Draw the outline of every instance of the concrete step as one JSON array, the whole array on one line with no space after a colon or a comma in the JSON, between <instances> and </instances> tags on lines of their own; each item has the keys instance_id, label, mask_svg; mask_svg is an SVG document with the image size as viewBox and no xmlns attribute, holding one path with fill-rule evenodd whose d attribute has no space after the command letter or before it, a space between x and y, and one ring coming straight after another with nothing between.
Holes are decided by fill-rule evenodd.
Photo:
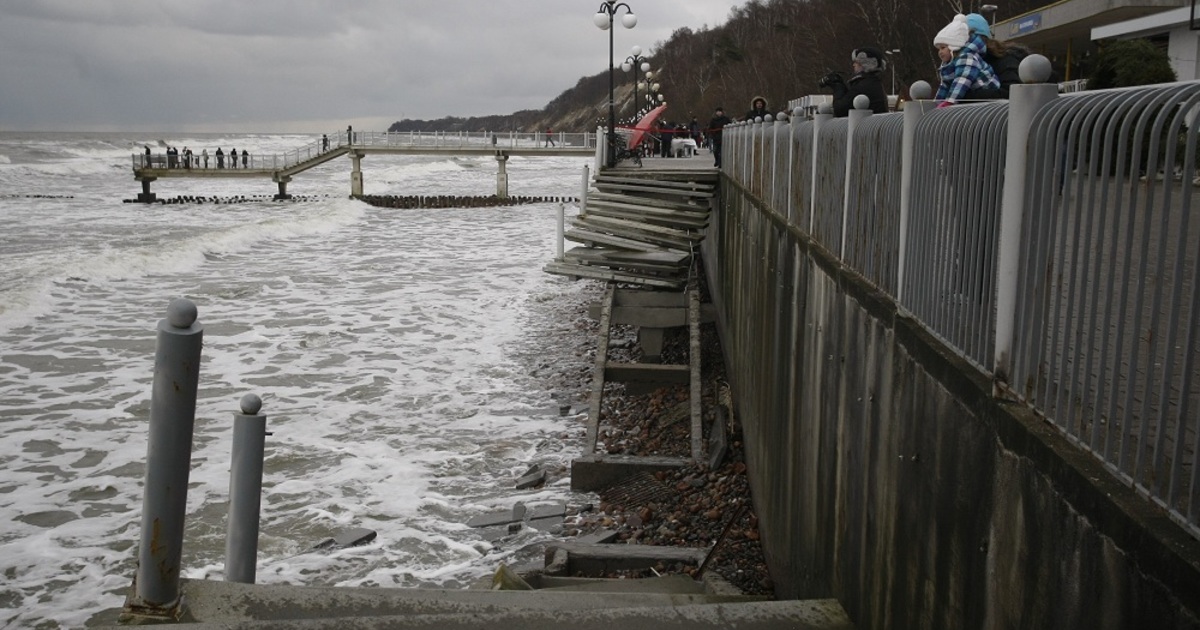
<instances>
[{"instance_id":1,"label":"concrete step","mask_svg":"<svg viewBox=\"0 0 1200 630\"><path fill-rule=\"evenodd\" d=\"M596 609L588 610L522 610L381 616L357 616L330 618L304 618L248 620L233 622L203 622L175 624L196 630L228 630L232 628L251 630L341 630L348 628L371 630L435 629L442 630L476 630L480 628L519 628L525 630L543 630L567 628L574 630L698 630L737 628L741 630L852 630L854 626L836 600L792 600L722 604L685 605L669 607Z\"/></svg>"},{"instance_id":2,"label":"concrete step","mask_svg":"<svg viewBox=\"0 0 1200 630\"><path fill-rule=\"evenodd\" d=\"M776 602L758 602L739 594L634 591L621 592L596 586L583 590L539 590L505 591L442 589L396 589L353 587L304 587L285 585L252 585L227 582L185 579L181 581L181 593L186 609L185 621L217 627L356 627L444 627L448 628L475 627L483 619L515 621L505 627L557 627L553 626L525 626L521 619L532 623L575 622L587 619L634 619L640 615L667 620L690 618L678 613L651 613L652 610L716 610L710 607L748 604L772 604ZM322 625L314 620L355 620L350 626ZM384 625L365 625L357 619L390 620ZM258 624L272 621L298 624L293 626ZM799 614L795 608L783 606L789 616ZM632 582L644 582L649 590L655 581L628 580ZM424 620L414 626L404 624ZM670 590L682 590L675 584ZM821 610L831 610L827 604Z\"/></svg>"}]
</instances>

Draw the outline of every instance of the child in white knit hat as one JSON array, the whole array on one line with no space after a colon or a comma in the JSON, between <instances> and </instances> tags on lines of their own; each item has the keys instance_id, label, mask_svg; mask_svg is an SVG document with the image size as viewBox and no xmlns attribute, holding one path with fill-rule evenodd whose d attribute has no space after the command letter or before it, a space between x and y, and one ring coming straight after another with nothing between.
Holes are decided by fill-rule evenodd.
<instances>
[{"instance_id":1,"label":"child in white knit hat","mask_svg":"<svg viewBox=\"0 0 1200 630\"><path fill-rule=\"evenodd\" d=\"M945 107L961 101L970 90L984 88L1000 88L1000 82L994 70L983 58L981 53L986 47L984 40L978 35L970 32L965 15L957 14L952 21L935 36L934 43L942 64L939 69L940 83L935 99L939 101L938 108Z\"/></svg>"}]
</instances>

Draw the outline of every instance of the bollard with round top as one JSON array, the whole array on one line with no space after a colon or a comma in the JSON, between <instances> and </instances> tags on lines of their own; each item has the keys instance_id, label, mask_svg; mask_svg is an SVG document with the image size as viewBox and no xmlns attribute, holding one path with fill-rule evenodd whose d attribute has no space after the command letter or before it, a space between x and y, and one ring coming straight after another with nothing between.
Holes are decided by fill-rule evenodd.
<instances>
[{"instance_id":1,"label":"bollard with round top","mask_svg":"<svg viewBox=\"0 0 1200 630\"><path fill-rule=\"evenodd\" d=\"M169 303L165 317L157 324L157 343L149 419L149 427L139 559L134 592L125 606L127 613L156 616L173 616L180 606L179 589L184 522L204 326L197 321L197 307L192 301L180 298Z\"/></svg>"}]
</instances>

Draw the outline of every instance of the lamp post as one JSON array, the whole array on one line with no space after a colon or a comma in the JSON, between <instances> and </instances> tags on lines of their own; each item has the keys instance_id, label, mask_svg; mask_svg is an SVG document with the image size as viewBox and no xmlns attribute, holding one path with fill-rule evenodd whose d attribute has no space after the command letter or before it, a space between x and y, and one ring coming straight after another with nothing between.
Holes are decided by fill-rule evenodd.
<instances>
[{"instance_id":1,"label":"lamp post","mask_svg":"<svg viewBox=\"0 0 1200 630\"><path fill-rule=\"evenodd\" d=\"M892 58L889 62L892 67L892 89L891 94L896 95L896 59L901 51L901 49L890 49L884 52L885 54Z\"/></svg>"},{"instance_id":2,"label":"lamp post","mask_svg":"<svg viewBox=\"0 0 1200 630\"><path fill-rule=\"evenodd\" d=\"M633 71L634 85L634 93L633 104L635 109L634 116L638 115L641 106L638 97L638 69L646 76L648 83L649 79L650 65L645 57L641 55L641 47L636 45L631 50L632 54L623 62L621 67L624 72L628 72Z\"/></svg>"},{"instance_id":3,"label":"lamp post","mask_svg":"<svg viewBox=\"0 0 1200 630\"><path fill-rule=\"evenodd\" d=\"M995 26L995 14L999 8L998 5L992 4L985 4L980 7L981 13L989 15L989 21L990 25Z\"/></svg>"},{"instance_id":4,"label":"lamp post","mask_svg":"<svg viewBox=\"0 0 1200 630\"><path fill-rule=\"evenodd\" d=\"M637 19L628 4L614 0L607 0L602 3L593 18L595 25L602 30L607 30L609 34L609 96L608 103L609 111L607 165L611 168L616 166L616 146L614 88L613 39L613 24L615 16L619 9L624 8L625 12L620 22L626 29L636 27Z\"/></svg>"}]
</instances>

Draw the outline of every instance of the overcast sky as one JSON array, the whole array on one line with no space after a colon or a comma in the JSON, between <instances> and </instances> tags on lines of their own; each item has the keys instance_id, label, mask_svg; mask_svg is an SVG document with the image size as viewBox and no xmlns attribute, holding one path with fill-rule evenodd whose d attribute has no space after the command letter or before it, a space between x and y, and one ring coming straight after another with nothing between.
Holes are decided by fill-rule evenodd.
<instances>
[{"instance_id":1,"label":"overcast sky","mask_svg":"<svg viewBox=\"0 0 1200 630\"><path fill-rule=\"evenodd\" d=\"M592 23L600 0L0 0L0 131L170 131L317 132L353 124L362 130L383 130L399 119L504 114L523 109L539 109L585 76L607 69L608 35ZM648 51L683 26L697 30L722 24L740 0L626 0L639 20L633 30L617 26L614 40L618 82L632 80L618 68L635 44Z\"/></svg>"}]
</instances>

